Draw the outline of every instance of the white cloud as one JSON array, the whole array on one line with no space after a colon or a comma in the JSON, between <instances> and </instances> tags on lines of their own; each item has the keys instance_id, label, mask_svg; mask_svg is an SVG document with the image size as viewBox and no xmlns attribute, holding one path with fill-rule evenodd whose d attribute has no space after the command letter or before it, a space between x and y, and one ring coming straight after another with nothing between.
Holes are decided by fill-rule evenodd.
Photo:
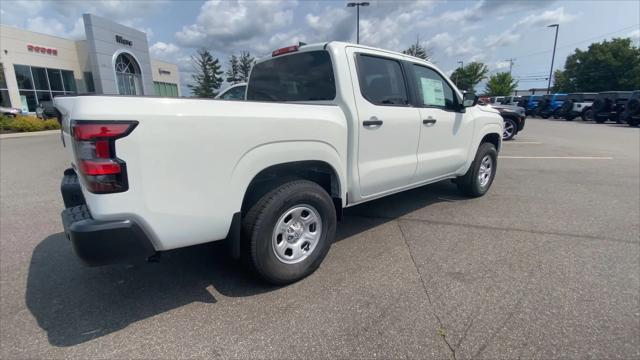
<instances>
[{"instance_id":1,"label":"white cloud","mask_svg":"<svg viewBox=\"0 0 640 360\"><path fill-rule=\"evenodd\" d=\"M559 23L557 24L566 23L572 21L579 16L565 13L564 7L560 7L554 10L548 10L541 13L534 13L527 16L518 21L515 26L537 27L546 26L552 24Z\"/></svg>"},{"instance_id":2,"label":"white cloud","mask_svg":"<svg viewBox=\"0 0 640 360\"><path fill-rule=\"evenodd\" d=\"M480 52L479 48L476 46L477 42L476 38L473 35L465 40L456 42L444 49L448 56L465 56L473 54L477 56Z\"/></svg>"},{"instance_id":3,"label":"white cloud","mask_svg":"<svg viewBox=\"0 0 640 360\"><path fill-rule=\"evenodd\" d=\"M176 56L180 53L181 49L173 43L167 43L159 41L153 44L150 48L150 53L153 58L161 59L170 61L175 59Z\"/></svg>"},{"instance_id":4,"label":"white cloud","mask_svg":"<svg viewBox=\"0 0 640 360\"><path fill-rule=\"evenodd\" d=\"M203 4L195 23L183 26L181 30L176 33L176 38L179 45L187 47L205 47L215 50L228 52L229 49L271 33L278 28L290 25L293 18L293 9L298 3L281 1L214 1L210 0Z\"/></svg>"},{"instance_id":5,"label":"white cloud","mask_svg":"<svg viewBox=\"0 0 640 360\"><path fill-rule=\"evenodd\" d=\"M492 48L501 47L513 44L517 42L520 38L520 34L516 33L511 30L508 30L504 32L497 35L491 35L486 37L485 41L486 45Z\"/></svg>"},{"instance_id":6,"label":"white cloud","mask_svg":"<svg viewBox=\"0 0 640 360\"><path fill-rule=\"evenodd\" d=\"M639 40L640 38L640 29L636 29L628 34L627 37L631 38L633 40Z\"/></svg>"},{"instance_id":7,"label":"white cloud","mask_svg":"<svg viewBox=\"0 0 640 360\"><path fill-rule=\"evenodd\" d=\"M488 66L489 70L494 71L499 71L504 69L508 69L510 66L510 62L508 61L497 61L495 62L489 63Z\"/></svg>"},{"instance_id":8,"label":"white cloud","mask_svg":"<svg viewBox=\"0 0 640 360\"><path fill-rule=\"evenodd\" d=\"M427 47L435 48L444 49L452 45L453 41L454 41L453 37L448 33L446 32L442 32L444 33L439 33L433 36L425 42Z\"/></svg>"},{"instance_id":9,"label":"white cloud","mask_svg":"<svg viewBox=\"0 0 640 360\"><path fill-rule=\"evenodd\" d=\"M26 29L32 31L60 37L69 38L76 40L83 39L85 35L84 32L84 24L81 18L78 18L74 24L73 28L68 29L66 25L55 19L51 19L40 16L35 16L37 17L27 18Z\"/></svg>"}]
</instances>

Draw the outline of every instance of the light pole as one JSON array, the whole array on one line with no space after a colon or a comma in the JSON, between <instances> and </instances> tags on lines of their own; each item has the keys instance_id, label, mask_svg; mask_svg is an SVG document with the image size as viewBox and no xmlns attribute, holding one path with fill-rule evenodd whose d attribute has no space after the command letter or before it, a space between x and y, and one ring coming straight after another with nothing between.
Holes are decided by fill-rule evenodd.
<instances>
[{"instance_id":1,"label":"light pole","mask_svg":"<svg viewBox=\"0 0 640 360\"><path fill-rule=\"evenodd\" d=\"M462 70L464 68L463 61L459 61L456 63L460 64L460 69ZM456 75L455 84L457 88L458 84L457 82L459 77L459 72L457 76Z\"/></svg>"},{"instance_id":2,"label":"light pole","mask_svg":"<svg viewBox=\"0 0 640 360\"><path fill-rule=\"evenodd\" d=\"M368 2L349 2L348 4L347 2L347 7L356 7L357 15L357 19L356 23L357 27L357 44L359 44L359 9L361 6L366 7L364 6L368 6L371 4Z\"/></svg>"},{"instance_id":3,"label":"light pole","mask_svg":"<svg viewBox=\"0 0 640 360\"><path fill-rule=\"evenodd\" d=\"M558 36L559 24L551 24L553 25L548 25L548 27L555 27L555 36L553 52L551 64L550 73L548 80L548 85L547 94L550 94L551 83L552 79L553 67L556 49L557 40Z\"/></svg>"}]
</instances>

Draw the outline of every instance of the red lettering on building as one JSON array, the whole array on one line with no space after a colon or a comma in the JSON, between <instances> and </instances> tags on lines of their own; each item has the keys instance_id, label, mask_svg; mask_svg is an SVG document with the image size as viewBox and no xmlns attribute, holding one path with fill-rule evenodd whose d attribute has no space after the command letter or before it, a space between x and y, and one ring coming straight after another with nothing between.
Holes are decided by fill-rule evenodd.
<instances>
[{"instance_id":1,"label":"red lettering on building","mask_svg":"<svg viewBox=\"0 0 640 360\"><path fill-rule=\"evenodd\" d=\"M33 52L51 55L56 56L58 55L57 49L40 46L29 44L28 43L27 48L29 52Z\"/></svg>"}]
</instances>

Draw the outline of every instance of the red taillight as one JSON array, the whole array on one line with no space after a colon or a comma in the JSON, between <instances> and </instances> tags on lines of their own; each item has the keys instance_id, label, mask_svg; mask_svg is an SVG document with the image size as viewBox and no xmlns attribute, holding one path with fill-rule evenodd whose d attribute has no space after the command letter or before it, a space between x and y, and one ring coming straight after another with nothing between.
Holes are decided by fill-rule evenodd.
<instances>
[{"instance_id":1,"label":"red taillight","mask_svg":"<svg viewBox=\"0 0 640 360\"><path fill-rule=\"evenodd\" d=\"M88 175L96 176L97 175L114 175L120 173L122 169L119 163L113 160L99 161L85 160L81 160L79 164L80 170L83 174Z\"/></svg>"},{"instance_id":2,"label":"red taillight","mask_svg":"<svg viewBox=\"0 0 640 360\"><path fill-rule=\"evenodd\" d=\"M88 140L100 137L113 138L121 137L133 127L132 124L127 122L128 123L76 123L73 128L73 135L76 140Z\"/></svg>"},{"instance_id":3,"label":"red taillight","mask_svg":"<svg viewBox=\"0 0 640 360\"><path fill-rule=\"evenodd\" d=\"M116 157L115 150L115 140L127 136L137 126L137 122L129 121L108 122L92 121L73 121L72 126L72 132L74 140L74 146L80 175L89 191L95 193L109 193L126 191L128 187L126 168L126 164L123 160Z\"/></svg>"},{"instance_id":4,"label":"red taillight","mask_svg":"<svg viewBox=\"0 0 640 360\"><path fill-rule=\"evenodd\" d=\"M295 45L293 46L291 46L278 49L272 52L272 57L279 56L277 55L282 55L288 53L295 52L299 50L299 46Z\"/></svg>"}]
</instances>

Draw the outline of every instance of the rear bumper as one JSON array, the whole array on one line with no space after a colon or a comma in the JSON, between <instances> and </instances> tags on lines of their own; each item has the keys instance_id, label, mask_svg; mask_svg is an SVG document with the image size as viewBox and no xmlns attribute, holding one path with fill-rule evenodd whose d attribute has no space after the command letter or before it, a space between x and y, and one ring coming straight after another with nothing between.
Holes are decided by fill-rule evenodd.
<instances>
[{"instance_id":1,"label":"rear bumper","mask_svg":"<svg viewBox=\"0 0 640 360\"><path fill-rule=\"evenodd\" d=\"M75 252L80 259L88 265L95 266L117 263L136 258L145 258L154 254L155 250L152 244L140 226L134 221L130 219L107 221L94 220L89 210L85 203L76 174L72 169L66 169L61 186L61 190L66 209L61 214L64 229L67 237L72 243Z\"/></svg>"}]
</instances>

